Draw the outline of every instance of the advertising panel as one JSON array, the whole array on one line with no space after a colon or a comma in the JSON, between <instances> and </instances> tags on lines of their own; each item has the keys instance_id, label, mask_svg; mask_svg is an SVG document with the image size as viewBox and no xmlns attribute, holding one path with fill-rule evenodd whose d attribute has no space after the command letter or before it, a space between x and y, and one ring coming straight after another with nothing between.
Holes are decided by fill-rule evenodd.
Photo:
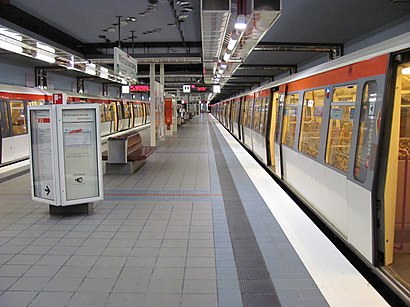
<instances>
[{"instance_id":1,"label":"advertising panel","mask_svg":"<svg viewBox=\"0 0 410 307\"><path fill-rule=\"evenodd\" d=\"M38 110L32 110L30 113L30 132L31 148L32 174L32 183L33 189L32 193L34 197L46 199L51 201L55 201L55 191L53 171L52 140L51 115L49 109L42 109Z\"/></svg>"},{"instance_id":2,"label":"advertising panel","mask_svg":"<svg viewBox=\"0 0 410 307\"><path fill-rule=\"evenodd\" d=\"M96 109L62 109L63 152L64 164L64 175L66 200L69 201L85 198L97 197L99 194L98 154L96 133Z\"/></svg>"}]
</instances>

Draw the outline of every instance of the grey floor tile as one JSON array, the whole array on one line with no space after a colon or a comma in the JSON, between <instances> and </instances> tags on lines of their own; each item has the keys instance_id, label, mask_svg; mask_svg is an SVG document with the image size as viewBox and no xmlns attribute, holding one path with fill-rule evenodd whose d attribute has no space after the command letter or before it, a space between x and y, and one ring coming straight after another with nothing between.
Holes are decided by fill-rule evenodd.
<instances>
[{"instance_id":1,"label":"grey floor tile","mask_svg":"<svg viewBox=\"0 0 410 307\"><path fill-rule=\"evenodd\" d=\"M61 265L65 264L70 257L69 255L45 255L35 264L40 265Z\"/></svg>"},{"instance_id":2,"label":"grey floor tile","mask_svg":"<svg viewBox=\"0 0 410 307\"><path fill-rule=\"evenodd\" d=\"M45 277L22 277L16 281L10 288L10 290L34 291L38 291L42 289L46 286L50 279L51 278Z\"/></svg>"},{"instance_id":3,"label":"grey floor tile","mask_svg":"<svg viewBox=\"0 0 410 307\"><path fill-rule=\"evenodd\" d=\"M168 293L180 293L182 292L182 288L183 280L181 279L151 279L148 288L148 294L159 293L163 294Z\"/></svg>"},{"instance_id":4,"label":"grey floor tile","mask_svg":"<svg viewBox=\"0 0 410 307\"><path fill-rule=\"evenodd\" d=\"M100 266L96 265L87 273L86 277L89 278L114 278L116 279L119 275L123 267L119 266Z\"/></svg>"},{"instance_id":5,"label":"grey floor tile","mask_svg":"<svg viewBox=\"0 0 410 307\"><path fill-rule=\"evenodd\" d=\"M144 298L144 294L124 293L111 293L105 306L106 307L141 307L143 303ZM162 305L165 306L167 305Z\"/></svg>"},{"instance_id":6,"label":"grey floor tile","mask_svg":"<svg viewBox=\"0 0 410 307\"><path fill-rule=\"evenodd\" d=\"M62 267L58 265L34 265L28 270L24 273L24 277L49 277L49 278L53 277L56 273L56 272Z\"/></svg>"},{"instance_id":7,"label":"grey floor tile","mask_svg":"<svg viewBox=\"0 0 410 307\"><path fill-rule=\"evenodd\" d=\"M43 290L46 291L68 291L75 292L83 280L82 278L69 278L53 277L48 283Z\"/></svg>"},{"instance_id":8,"label":"grey floor tile","mask_svg":"<svg viewBox=\"0 0 410 307\"><path fill-rule=\"evenodd\" d=\"M65 306L70 300L73 294L72 292L40 292L38 296L33 300L29 306L29 307L33 307L56 306Z\"/></svg>"},{"instance_id":9,"label":"grey floor tile","mask_svg":"<svg viewBox=\"0 0 410 307\"><path fill-rule=\"evenodd\" d=\"M85 278L77 290L79 292L95 292L108 293L113 289L115 282L116 284L116 279L114 278Z\"/></svg>"},{"instance_id":10,"label":"grey floor tile","mask_svg":"<svg viewBox=\"0 0 410 307\"><path fill-rule=\"evenodd\" d=\"M184 282L183 293L187 293L206 294L215 294L217 293L217 289L216 280L207 279L203 279L201 280L185 280Z\"/></svg>"},{"instance_id":11,"label":"grey floor tile","mask_svg":"<svg viewBox=\"0 0 410 307\"><path fill-rule=\"evenodd\" d=\"M215 268L191 268L187 267L185 270L185 277L184 277L186 280L191 279L210 279L215 280L216 278L216 272Z\"/></svg>"},{"instance_id":12,"label":"grey floor tile","mask_svg":"<svg viewBox=\"0 0 410 307\"><path fill-rule=\"evenodd\" d=\"M55 278L84 278L92 268L91 266L69 266L65 265L56 273Z\"/></svg>"},{"instance_id":13,"label":"grey floor tile","mask_svg":"<svg viewBox=\"0 0 410 307\"><path fill-rule=\"evenodd\" d=\"M23 275L31 266L29 265L7 265L7 264L0 267L0 277L19 277Z\"/></svg>"},{"instance_id":14,"label":"grey floor tile","mask_svg":"<svg viewBox=\"0 0 410 307\"><path fill-rule=\"evenodd\" d=\"M75 256L71 256L65 264L65 265L72 266L86 266L88 267L94 265L97 261L98 260L98 256L79 256L73 255Z\"/></svg>"},{"instance_id":15,"label":"grey floor tile","mask_svg":"<svg viewBox=\"0 0 410 307\"><path fill-rule=\"evenodd\" d=\"M43 255L16 255L7 262L7 264L24 265L32 265L36 263L42 256Z\"/></svg>"},{"instance_id":16,"label":"grey floor tile","mask_svg":"<svg viewBox=\"0 0 410 307\"><path fill-rule=\"evenodd\" d=\"M181 295L179 294L148 294L144 297L142 306L145 307L179 307L181 302Z\"/></svg>"},{"instance_id":17,"label":"grey floor tile","mask_svg":"<svg viewBox=\"0 0 410 307\"><path fill-rule=\"evenodd\" d=\"M215 294L183 294L182 297L181 303L181 307L193 307L191 306L200 307L216 307L218 306L217 297Z\"/></svg>"},{"instance_id":18,"label":"grey floor tile","mask_svg":"<svg viewBox=\"0 0 410 307\"><path fill-rule=\"evenodd\" d=\"M170 268L162 267L159 267L155 268L152 275L152 279L171 280L182 280L184 277L184 268Z\"/></svg>"},{"instance_id":19,"label":"grey floor tile","mask_svg":"<svg viewBox=\"0 0 410 307\"><path fill-rule=\"evenodd\" d=\"M123 279L118 279L112 291L114 293L146 293L148 286L149 280Z\"/></svg>"},{"instance_id":20,"label":"grey floor tile","mask_svg":"<svg viewBox=\"0 0 410 307\"><path fill-rule=\"evenodd\" d=\"M70 307L77 307L81 306L94 307L99 307L104 306L106 302L108 299L108 293L88 293L78 292L74 294L67 306Z\"/></svg>"},{"instance_id":21,"label":"grey floor tile","mask_svg":"<svg viewBox=\"0 0 410 307\"><path fill-rule=\"evenodd\" d=\"M33 299L38 293L39 292L31 291L7 291L0 296L0 306L6 307L27 306Z\"/></svg>"},{"instance_id":22,"label":"grey floor tile","mask_svg":"<svg viewBox=\"0 0 410 307\"><path fill-rule=\"evenodd\" d=\"M118 278L123 279L131 279L148 280L150 279L153 273L154 268L152 267L125 267L120 269L122 269L122 270Z\"/></svg>"},{"instance_id":23,"label":"grey floor tile","mask_svg":"<svg viewBox=\"0 0 410 307\"><path fill-rule=\"evenodd\" d=\"M127 257L126 264L125 262L125 267L151 267L151 268L155 266L157 259L156 257Z\"/></svg>"}]
</instances>

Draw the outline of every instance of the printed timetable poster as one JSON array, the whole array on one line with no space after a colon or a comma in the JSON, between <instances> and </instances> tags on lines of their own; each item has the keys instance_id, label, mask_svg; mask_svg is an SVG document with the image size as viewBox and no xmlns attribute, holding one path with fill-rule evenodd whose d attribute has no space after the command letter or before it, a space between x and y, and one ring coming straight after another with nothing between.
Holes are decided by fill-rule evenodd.
<instances>
[{"instance_id":1,"label":"printed timetable poster","mask_svg":"<svg viewBox=\"0 0 410 307\"><path fill-rule=\"evenodd\" d=\"M53 176L52 142L51 129L50 110L32 110L30 114L31 143L32 161L34 197L46 199L54 201L55 190Z\"/></svg>"},{"instance_id":2,"label":"printed timetable poster","mask_svg":"<svg viewBox=\"0 0 410 307\"><path fill-rule=\"evenodd\" d=\"M65 179L66 199L67 201L85 198L95 197L99 196L98 163L97 139L96 114L96 109L62 109L62 116L63 140L63 153L65 173Z\"/></svg>"}]
</instances>

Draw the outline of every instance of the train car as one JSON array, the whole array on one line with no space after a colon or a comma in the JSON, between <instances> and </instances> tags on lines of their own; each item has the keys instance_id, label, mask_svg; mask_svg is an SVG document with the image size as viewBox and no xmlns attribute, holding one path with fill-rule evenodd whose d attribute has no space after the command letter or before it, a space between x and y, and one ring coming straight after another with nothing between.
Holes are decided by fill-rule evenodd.
<instances>
[{"instance_id":1,"label":"train car","mask_svg":"<svg viewBox=\"0 0 410 307\"><path fill-rule=\"evenodd\" d=\"M0 120L1 124L0 143L0 166L20 161L28 158L29 149L28 147L27 120L26 116L27 112L27 106L52 103L52 95L56 93L62 93L62 91L48 90L41 90L37 88L32 88L20 86L0 85ZM96 103L100 104L101 135L106 136L124 130L138 127L149 123L149 103L132 100L88 94L65 92L67 96L67 103Z\"/></svg>"},{"instance_id":2,"label":"train car","mask_svg":"<svg viewBox=\"0 0 410 307\"><path fill-rule=\"evenodd\" d=\"M410 260L410 208L407 208L410 198L409 188L410 132L410 73L410 36L405 34L274 82L229 100L240 104L239 133L232 133L259 159L315 212L368 266L377 268L378 275L407 302L410 302L410 275L407 264ZM218 107L213 107L214 115ZM219 119L223 124L228 121Z\"/></svg>"}]
</instances>

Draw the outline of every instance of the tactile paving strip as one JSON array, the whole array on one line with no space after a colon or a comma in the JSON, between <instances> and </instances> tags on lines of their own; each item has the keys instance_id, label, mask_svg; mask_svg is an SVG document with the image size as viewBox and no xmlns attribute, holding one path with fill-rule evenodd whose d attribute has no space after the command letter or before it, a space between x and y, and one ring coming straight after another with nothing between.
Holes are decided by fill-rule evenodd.
<instances>
[{"instance_id":1,"label":"tactile paving strip","mask_svg":"<svg viewBox=\"0 0 410 307\"><path fill-rule=\"evenodd\" d=\"M243 306L247 307L260 306L268 307L273 306L281 306L268 270L250 223L245 211L228 166L223 153L219 144L215 133L210 126L210 133L221 187L231 240L241 293ZM244 270L250 270L253 272L247 271L247 275Z\"/></svg>"}]
</instances>

